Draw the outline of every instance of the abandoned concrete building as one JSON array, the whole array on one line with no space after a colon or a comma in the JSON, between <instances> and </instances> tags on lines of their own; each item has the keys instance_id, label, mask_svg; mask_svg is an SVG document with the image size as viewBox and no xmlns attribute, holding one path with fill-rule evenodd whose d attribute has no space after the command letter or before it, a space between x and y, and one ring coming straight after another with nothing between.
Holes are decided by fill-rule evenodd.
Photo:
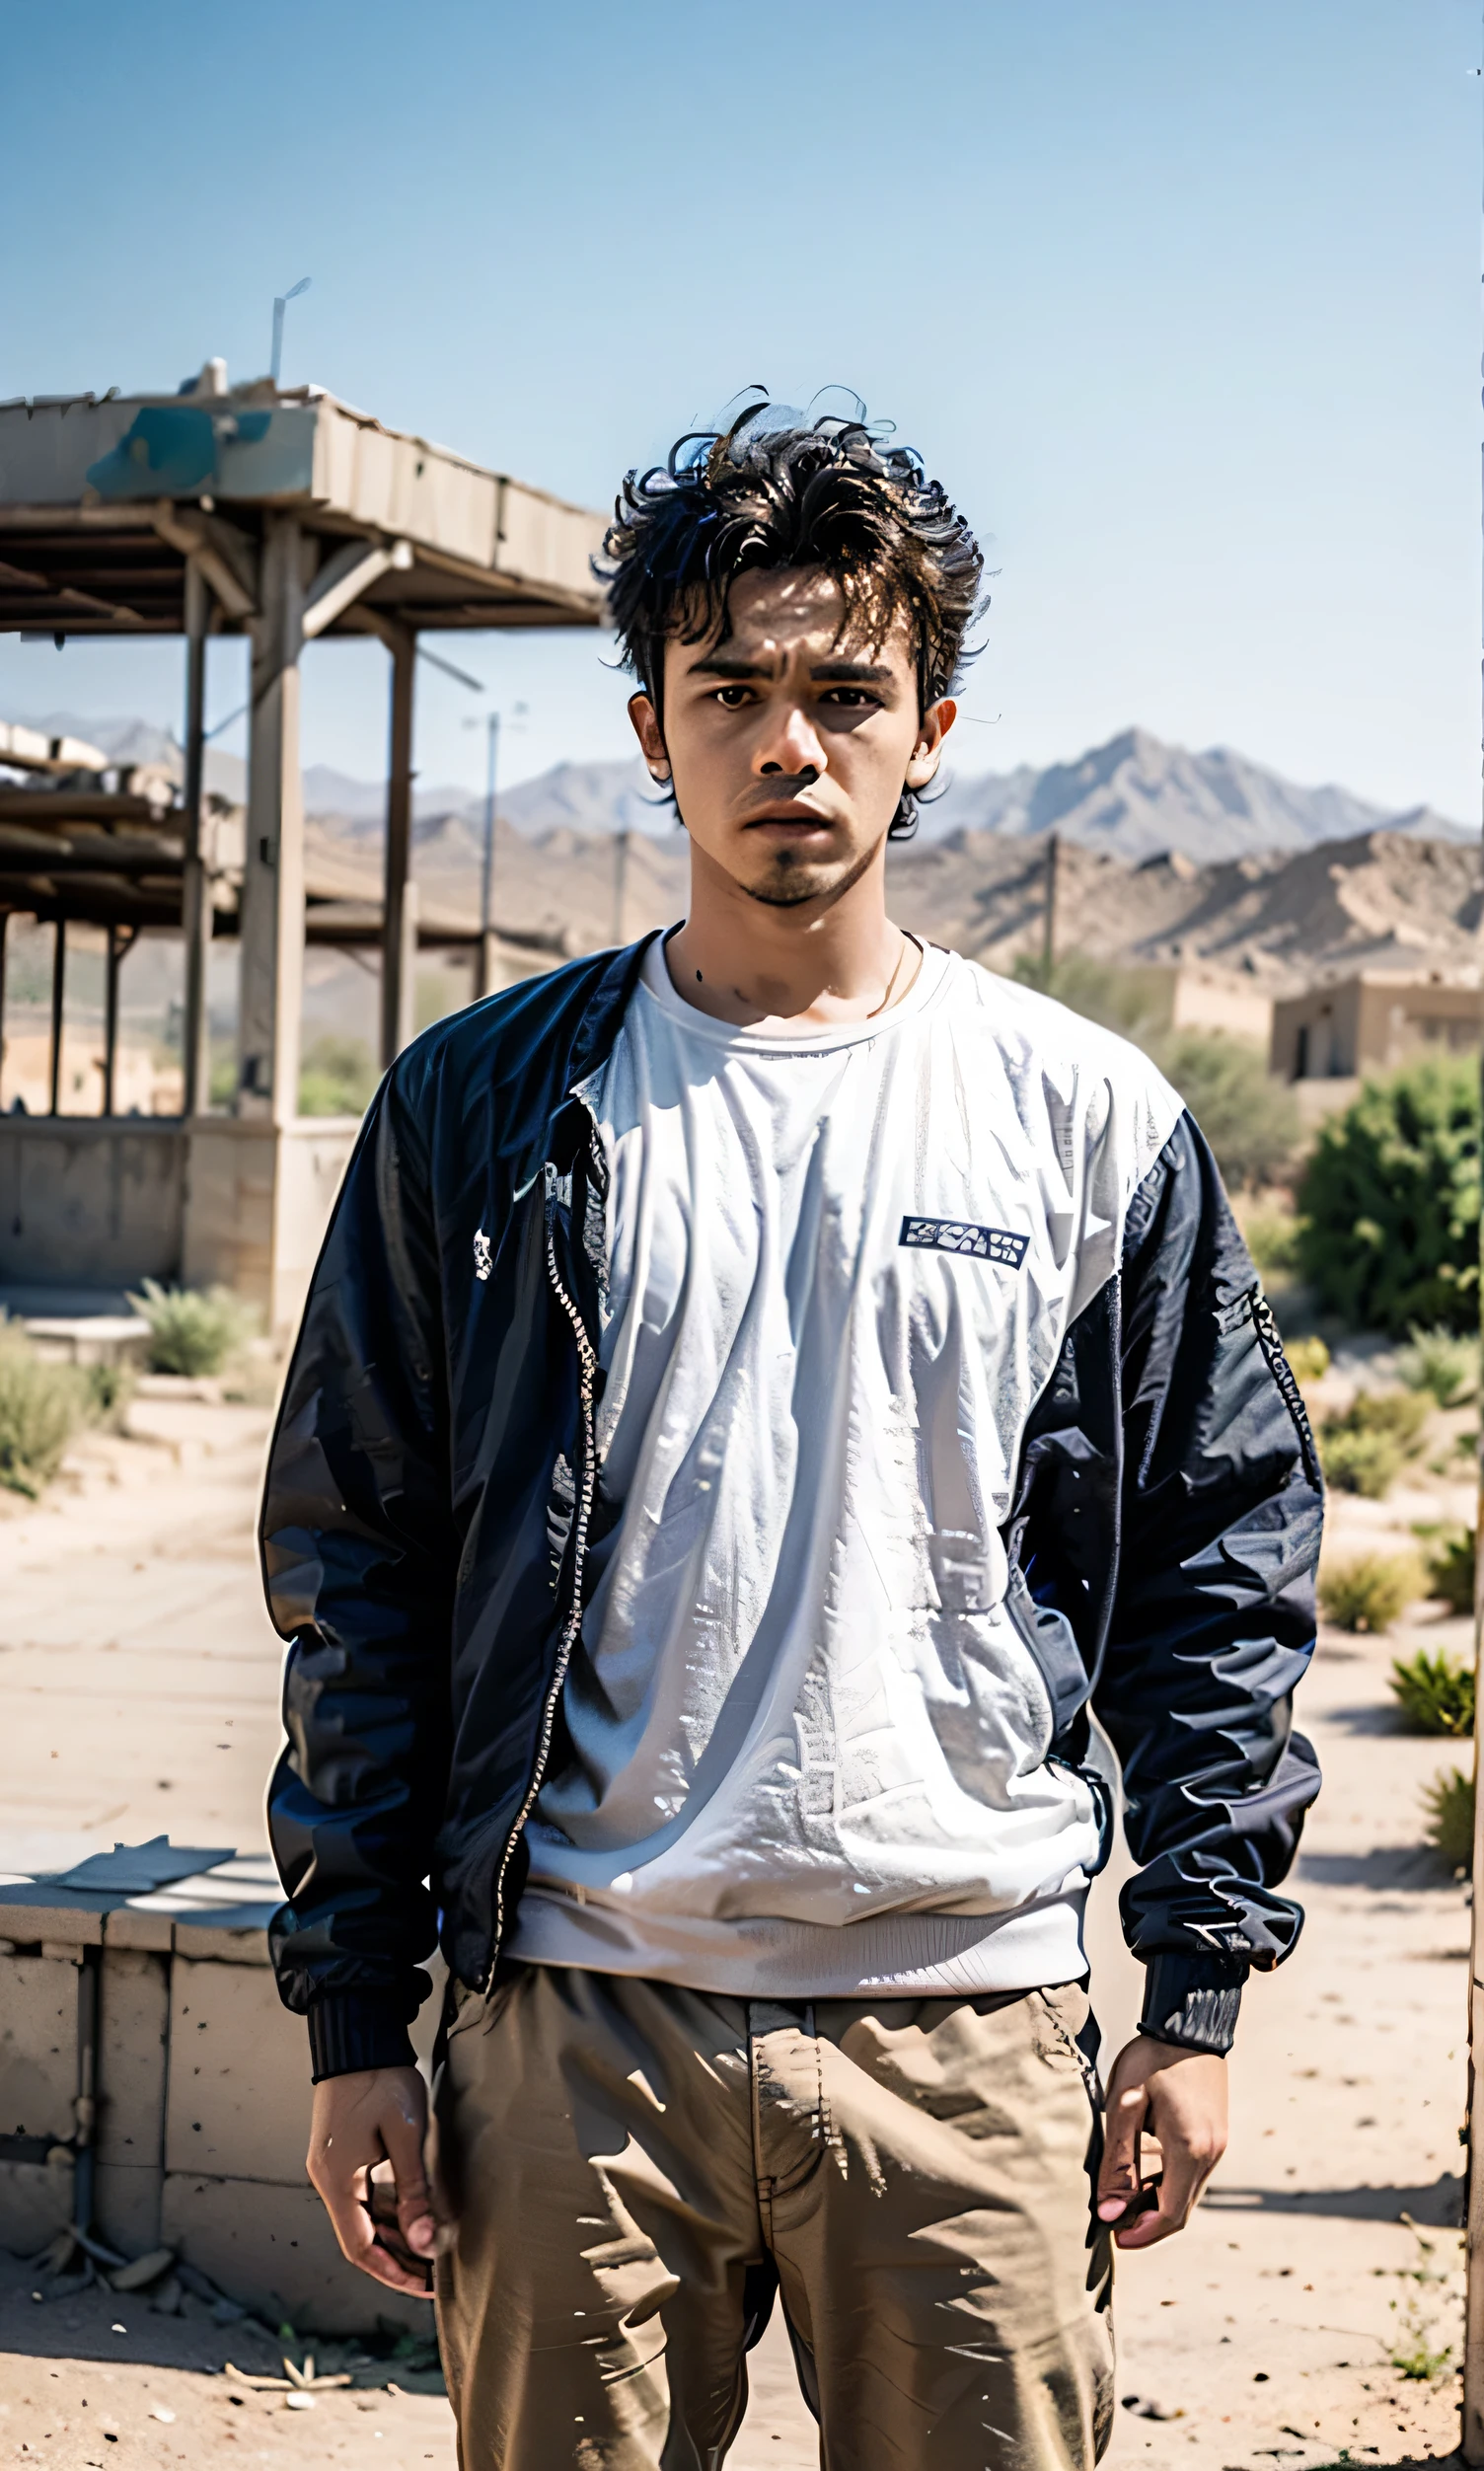
<instances>
[{"instance_id":1,"label":"abandoned concrete building","mask_svg":"<svg viewBox=\"0 0 1484 2471\"><path fill-rule=\"evenodd\" d=\"M228 387L223 363L212 362L177 396L40 397L0 405L0 629L49 636L185 637L183 783L110 776L99 749L11 728L0 741L0 1028L3 1032L5 933L13 917L35 917L53 932L45 1110L0 1115L0 1304L30 1311L120 1294L143 1277L229 1285L256 1304L271 1331L293 1323L357 1124L354 1117L304 1119L297 1108L305 941L380 951L382 1064L410 1036L414 957L420 945L470 950L476 993L511 974L491 917L420 917L410 869L413 693L419 636L433 631L598 627L603 605L589 567L601 518L377 421L314 388ZM332 636L375 636L390 653L390 723L382 899L353 900L307 869L299 751L300 660L305 643ZM118 1071L118 975L134 937L164 929L185 944L179 1113L132 1113ZM202 796L207 641L224 633L251 638L251 698L245 813L223 817ZM98 1113L63 1112L59 1103L67 1036L67 936L74 925L105 936L106 991ZM229 1114L207 1111L206 959L213 938L234 937L240 954L235 1084Z\"/></svg>"}]
</instances>

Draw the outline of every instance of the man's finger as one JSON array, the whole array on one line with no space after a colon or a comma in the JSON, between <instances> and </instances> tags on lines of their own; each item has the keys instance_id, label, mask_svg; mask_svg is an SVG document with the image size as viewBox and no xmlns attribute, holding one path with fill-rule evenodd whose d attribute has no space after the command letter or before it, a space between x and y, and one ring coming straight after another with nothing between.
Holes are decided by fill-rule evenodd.
<instances>
[{"instance_id":1,"label":"man's finger","mask_svg":"<svg viewBox=\"0 0 1484 2471\"><path fill-rule=\"evenodd\" d=\"M392 2288L427 2297L426 2279L401 2265L379 2241L369 2209L368 2173L364 2169L353 2172L345 2185L331 2180L322 2168L314 2183L325 2206L342 2253L352 2265Z\"/></svg>"},{"instance_id":2,"label":"man's finger","mask_svg":"<svg viewBox=\"0 0 1484 2471\"><path fill-rule=\"evenodd\" d=\"M1098 2177L1096 2210L1098 2219L1106 2223L1121 2220L1140 2189L1139 2149L1141 2132L1148 2108L1148 2094L1142 2084L1121 2092L1111 2092L1106 2110L1104 2154Z\"/></svg>"},{"instance_id":3,"label":"man's finger","mask_svg":"<svg viewBox=\"0 0 1484 2471\"><path fill-rule=\"evenodd\" d=\"M404 2241L414 2256L431 2257L434 2252L438 2226L424 2162L425 2118L410 2106L388 2111L379 2124L396 2188L398 2224Z\"/></svg>"},{"instance_id":4,"label":"man's finger","mask_svg":"<svg viewBox=\"0 0 1484 2471\"><path fill-rule=\"evenodd\" d=\"M1135 2218L1115 2234L1120 2249L1144 2248L1184 2229L1220 2155L1196 2150L1170 2137L1166 2146L1156 2209Z\"/></svg>"}]
</instances>

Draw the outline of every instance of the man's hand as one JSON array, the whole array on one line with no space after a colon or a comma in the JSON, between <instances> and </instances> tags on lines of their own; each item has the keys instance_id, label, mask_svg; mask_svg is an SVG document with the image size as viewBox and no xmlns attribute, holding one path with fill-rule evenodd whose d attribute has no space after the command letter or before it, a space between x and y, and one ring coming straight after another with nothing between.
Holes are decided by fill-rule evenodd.
<instances>
[{"instance_id":1,"label":"man's hand","mask_svg":"<svg viewBox=\"0 0 1484 2471\"><path fill-rule=\"evenodd\" d=\"M315 2087L307 2171L329 2212L343 2254L355 2266L395 2289L425 2296L431 2293L431 2261L438 2243L438 2224L422 2158L427 2125L426 2091L420 2072L410 2065L348 2073L326 2079ZM395 2210L376 2202L389 2178L395 2187Z\"/></svg>"},{"instance_id":2,"label":"man's hand","mask_svg":"<svg viewBox=\"0 0 1484 2471\"><path fill-rule=\"evenodd\" d=\"M1120 2224L1113 2236L1119 2249L1145 2248L1182 2229L1225 2148L1227 2130L1227 2083L1225 2059L1213 2054L1187 2051L1140 2034L1123 2049L1114 2065L1107 2086L1104 2156L1098 2182L1096 2212L1100 2222ZM1150 2139L1156 2143L1163 2176L1145 2178L1141 2165L1152 2158L1141 2149Z\"/></svg>"}]
</instances>

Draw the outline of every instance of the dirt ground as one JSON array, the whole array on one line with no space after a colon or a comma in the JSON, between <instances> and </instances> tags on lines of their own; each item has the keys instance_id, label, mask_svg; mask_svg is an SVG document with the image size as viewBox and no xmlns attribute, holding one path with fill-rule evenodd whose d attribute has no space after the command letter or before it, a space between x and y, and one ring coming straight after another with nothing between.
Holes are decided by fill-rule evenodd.
<instances>
[{"instance_id":1,"label":"dirt ground","mask_svg":"<svg viewBox=\"0 0 1484 2471\"><path fill-rule=\"evenodd\" d=\"M1448 2459L1457 2434L1458 2216L1467 1918L1463 1896L1421 1849L1420 1787L1448 1760L1449 1745L1397 1735L1384 1683L1391 1655L1415 1643L1467 1649L1467 1625L1423 1606L1386 1641L1325 1631L1300 1711L1327 1772L1298 1869L1309 1923L1293 1962L1249 1991L1233 2068L1232 2143L1204 2209L1186 2235L1119 2270L1120 2401L1111 2463L1159 2471L1251 2471L1352 2460L1377 2470ZM261 1787L277 1743L278 1647L260 1607L250 1537L266 1413L179 1395L137 1400L129 1439L93 1436L46 1502L0 1517L0 1666L7 1722L0 1737L0 1864L76 1854L168 1830L177 1841L262 1847ZM106 2292L37 2303L26 2264L0 2256L0 2462L188 2464L203 2471L244 2459L293 2466L452 2464L452 2427L441 2395L399 2390L395 2364L366 2362L350 2388L317 2392L306 2410L244 2377L282 2371L266 2341L198 2313L172 2320ZM806 2471L818 2450L777 2320L753 2359L753 2400L729 2471ZM1413 1519L1472 1518L1470 1471L1461 1460L1447 1475L1416 1473L1383 1504L1335 1500L1330 1546L1407 1543ZM1130 2028L1138 1980L1115 1934L1116 1866L1094 1893L1094 1985L1109 2051Z\"/></svg>"}]
</instances>

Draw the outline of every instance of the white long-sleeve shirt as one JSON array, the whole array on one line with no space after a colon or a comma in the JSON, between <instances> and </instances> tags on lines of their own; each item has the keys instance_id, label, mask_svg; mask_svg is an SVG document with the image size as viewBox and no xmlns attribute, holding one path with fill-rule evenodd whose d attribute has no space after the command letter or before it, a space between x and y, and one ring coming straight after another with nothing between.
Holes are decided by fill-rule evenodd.
<instances>
[{"instance_id":1,"label":"white long-sleeve shirt","mask_svg":"<svg viewBox=\"0 0 1484 2471\"><path fill-rule=\"evenodd\" d=\"M1024 1424L1073 1319L1115 1269L1127 1203L1175 1124L1180 1103L1139 1051L1021 988L931 947L906 999L873 1020L779 1039L718 1023L678 997L656 941L610 1058L585 1087L610 1161L600 1492L618 1514L590 1556L595 1578L562 1699L563 1732L527 1834L532 1863L510 1953L525 1961L595 1966L735 1994L847 1995L861 1989L998 1991L1080 1975L1080 1913L1099 1835L1094 1797L1081 1774L1048 1760L1053 1712L1002 1544Z\"/></svg>"}]
</instances>

